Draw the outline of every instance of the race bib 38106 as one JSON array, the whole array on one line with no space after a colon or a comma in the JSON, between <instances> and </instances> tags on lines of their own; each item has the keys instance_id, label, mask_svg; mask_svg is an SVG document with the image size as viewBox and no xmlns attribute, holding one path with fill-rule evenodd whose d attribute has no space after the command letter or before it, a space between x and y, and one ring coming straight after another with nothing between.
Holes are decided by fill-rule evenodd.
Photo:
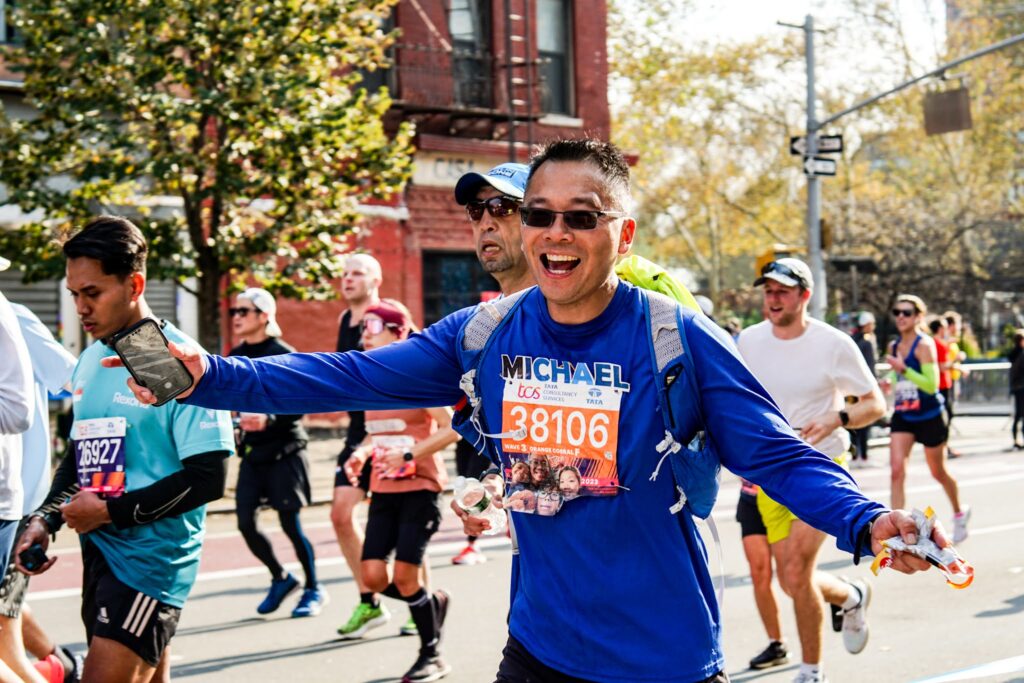
<instances>
[{"instance_id":1,"label":"race bib 38106","mask_svg":"<svg viewBox=\"0 0 1024 683\"><path fill-rule=\"evenodd\" d=\"M502 445L506 485L506 507L514 511L550 515L557 514L564 502L582 496L614 496L620 487L617 467L618 433L621 398L630 388L623 379L621 366L610 363L571 363L554 359L519 356L513 358L502 356L502 375L505 380L502 414Z\"/></svg>"}]
</instances>

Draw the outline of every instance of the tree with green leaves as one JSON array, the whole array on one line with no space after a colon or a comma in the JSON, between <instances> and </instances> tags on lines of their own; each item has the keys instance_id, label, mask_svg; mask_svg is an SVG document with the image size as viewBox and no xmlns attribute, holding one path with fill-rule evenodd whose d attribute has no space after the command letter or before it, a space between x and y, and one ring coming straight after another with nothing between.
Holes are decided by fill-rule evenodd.
<instances>
[{"instance_id":1,"label":"tree with green leaves","mask_svg":"<svg viewBox=\"0 0 1024 683\"><path fill-rule=\"evenodd\" d=\"M339 255L346 235L359 222L359 203L386 200L401 190L410 175L412 129L404 125L387 131L382 120L391 103L386 90L370 93L359 87L362 72L383 67L393 37L380 29L396 0L179 0L114 2L109 0L19 0L12 17L23 44L7 49L3 60L24 78L24 99L39 115L19 120L0 110L0 179L7 191L0 201L44 217L15 231L0 231L0 250L22 254L28 280L59 276L62 266L55 240L99 212L124 213L138 222L150 243L150 276L194 283L200 311L200 343L216 349L219 331L219 301L226 287L249 279L286 296L305 298L329 296L330 280L341 272Z\"/></svg>"}]
</instances>

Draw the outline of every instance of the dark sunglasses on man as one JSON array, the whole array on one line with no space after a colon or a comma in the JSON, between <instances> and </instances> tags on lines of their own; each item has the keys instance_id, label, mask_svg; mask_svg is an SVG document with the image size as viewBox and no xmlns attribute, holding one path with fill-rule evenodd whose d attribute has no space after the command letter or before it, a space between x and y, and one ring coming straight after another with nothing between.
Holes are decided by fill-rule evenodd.
<instances>
[{"instance_id":1,"label":"dark sunglasses on man","mask_svg":"<svg viewBox=\"0 0 1024 683\"><path fill-rule=\"evenodd\" d=\"M897 308L892 308L891 312L892 316L897 318L900 317L913 317L916 315L916 311L912 308L909 309L905 308Z\"/></svg>"},{"instance_id":2,"label":"dark sunglasses on man","mask_svg":"<svg viewBox=\"0 0 1024 683\"><path fill-rule=\"evenodd\" d=\"M584 210L556 211L539 208L523 208L519 209L521 221L524 226L536 228L548 228L554 223L556 216L561 215L565 226L573 230L591 230L595 229L603 217L617 218L625 216L625 213L612 211Z\"/></svg>"},{"instance_id":3,"label":"dark sunglasses on man","mask_svg":"<svg viewBox=\"0 0 1024 683\"><path fill-rule=\"evenodd\" d=\"M259 309L255 308L247 307L233 307L228 309L229 317L239 317L244 318L250 313L260 313Z\"/></svg>"},{"instance_id":4,"label":"dark sunglasses on man","mask_svg":"<svg viewBox=\"0 0 1024 683\"><path fill-rule=\"evenodd\" d=\"M760 284L765 276L771 273L777 273L788 277L798 282L799 285L805 289L810 289L804 276L784 264L777 261L773 261L765 265L761 270L761 274L762 278L755 282L755 285Z\"/></svg>"},{"instance_id":5,"label":"dark sunglasses on man","mask_svg":"<svg viewBox=\"0 0 1024 683\"><path fill-rule=\"evenodd\" d=\"M467 213L472 221L476 222L482 219L485 210L493 217L498 218L507 217L515 214L519 209L520 205L520 201L514 198L503 196L498 196L483 200L473 200L467 203L466 208Z\"/></svg>"}]
</instances>

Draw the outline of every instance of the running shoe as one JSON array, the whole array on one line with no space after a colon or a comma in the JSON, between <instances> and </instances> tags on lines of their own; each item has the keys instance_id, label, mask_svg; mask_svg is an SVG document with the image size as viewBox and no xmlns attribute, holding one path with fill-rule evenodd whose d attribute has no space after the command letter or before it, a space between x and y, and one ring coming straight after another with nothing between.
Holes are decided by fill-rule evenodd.
<instances>
[{"instance_id":1,"label":"running shoe","mask_svg":"<svg viewBox=\"0 0 1024 683\"><path fill-rule=\"evenodd\" d=\"M820 671L813 673L800 671L793 680L793 683L828 683L828 680L824 673Z\"/></svg>"},{"instance_id":2,"label":"running shoe","mask_svg":"<svg viewBox=\"0 0 1024 683\"><path fill-rule=\"evenodd\" d=\"M55 654L49 654L44 659L34 662L34 667L39 675L49 683L63 683L66 673L62 662Z\"/></svg>"},{"instance_id":3,"label":"running shoe","mask_svg":"<svg viewBox=\"0 0 1024 683\"><path fill-rule=\"evenodd\" d=\"M403 636L418 636L418 628L411 614L407 621L400 627L399 634Z\"/></svg>"},{"instance_id":4,"label":"running shoe","mask_svg":"<svg viewBox=\"0 0 1024 683\"><path fill-rule=\"evenodd\" d=\"M869 629L866 614L867 609L870 604L872 593L871 585L866 581L858 579L853 581L847 581L851 588L858 591L860 595L860 600L857 605L843 611L842 632L844 647L852 654L858 654L864 650L869 636Z\"/></svg>"},{"instance_id":5,"label":"running shoe","mask_svg":"<svg viewBox=\"0 0 1024 683\"><path fill-rule=\"evenodd\" d=\"M473 545L467 545L462 551L452 558L452 563L458 565L473 565L483 563L487 561L487 557L476 549Z\"/></svg>"},{"instance_id":6,"label":"running shoe","mask_svg":"<svg viewBox=\"0 0 1024 683\"><path fill-rule=\"evenodd\" d=\"M749 661L749 665L751 669L759 670L769 668L787 663L789 660L789 655L785 644L779 641L772 641L762 652Z\"/></svg>"},{"instance_id":7,"label":"running shoe","mask_svg":"<svg viewBox=\"0 0 1024 683\"><path fill-rule=\"evenodd\" d=\"M426 683L432 681L437 681L450 673L451 669L450 665L443 661L439 654L430 654L421 652L416 662L413 666L402 678L402 683Z\"/></svg>"},{"instance_id":8,"label":"running shoe","mask_svg":"<svg viewBox=\"0 0 1024 683\"><path fill-rule=\"evenodd\" d=\"M324 605L328 603L330 599L328 594L321 584L317 584L314 588L305 589L291 615L294 618L310 617L319 615Z\"/></svg>"},{"instance_id":9,"label":"running shoe","mask_svg":"<svg viewBox=\"0 0 1024 683\"><path fill-rule=\"evenodd\" d=\"M960 513L954 514L953 521L953 535L952 542L957 545L967 539L968 535L968 531L967 526L970 520L971 514L971 506L963 506Z\"/></svg>"},{"instance_id":10,"label":"running shoe","mask_svg":"<svg viewBox=\"0 0 1024 683\"><path fill-rule=\"evenodd\" d=\"M267 595L257 608L257 612L262 615L268 614L277 610L285 598L299 587L299 581L290 573L283 579L277 579L273 580Z\"/></svg>"},{"instance_id":11,"label":"running shoe","mask_svg":"<svg viewBox=\"0 0 1024 683\"><path fill-rule=\"evenodd\" d=\"M361 638L370 630L386 623L390 620L391 616L386 607L382 604L376 607L361 602L355 608L348 622L336 630L342 639L356 639Z\"/></svg>"}]
</instances>

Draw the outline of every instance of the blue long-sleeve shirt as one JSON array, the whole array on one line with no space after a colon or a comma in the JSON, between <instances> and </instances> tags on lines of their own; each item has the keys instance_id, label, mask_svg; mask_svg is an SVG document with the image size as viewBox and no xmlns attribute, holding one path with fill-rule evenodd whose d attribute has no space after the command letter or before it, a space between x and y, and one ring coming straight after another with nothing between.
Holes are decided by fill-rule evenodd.
<instances>
[{"instance_id":1,"label":"blue long-sleeve shirt","mask_svg":"<svg viewBox=\"0 0 1024 683\"><path fill-rule=\"evenodd\" d=\"M519 515L515 519L520 551L520 576L510 613L509 630L538 660L566 674L594 681L697 681L723 669L719 615L703 543L689 515L669 515L676 496L670 475L649 481L660 457L654 448L664 435L664 422L657 409L655 381L639 290L621 283L609 307L595 319L581 325L562 325L552 320L539 290L530 291L515 314L496 333L479 367L483 417L492 432L503 425L503 362L520 356L588 366L594 378L612 377L623 387L617 426L617 468L622 491L617 496L585 498L567 502L557 516ZM302 413L335 410L451 405L462 397L458 332L472 312L469 308L452 315L405 341L366 353L292 355L268 359L211 358L208 371L187 401L202 406L258 412ZM759 484L808 523L837 537L839 546L853 552L861 528L884 508L862 495L847 472L797 438L768 395L748 371L731 344L711 322L699 316L686 319L687 335L695 361L703 411L712 440L725 467ZM694 405L673 405L673 413L686 424L698 424Z\"/></svg>"}]
</instances>

